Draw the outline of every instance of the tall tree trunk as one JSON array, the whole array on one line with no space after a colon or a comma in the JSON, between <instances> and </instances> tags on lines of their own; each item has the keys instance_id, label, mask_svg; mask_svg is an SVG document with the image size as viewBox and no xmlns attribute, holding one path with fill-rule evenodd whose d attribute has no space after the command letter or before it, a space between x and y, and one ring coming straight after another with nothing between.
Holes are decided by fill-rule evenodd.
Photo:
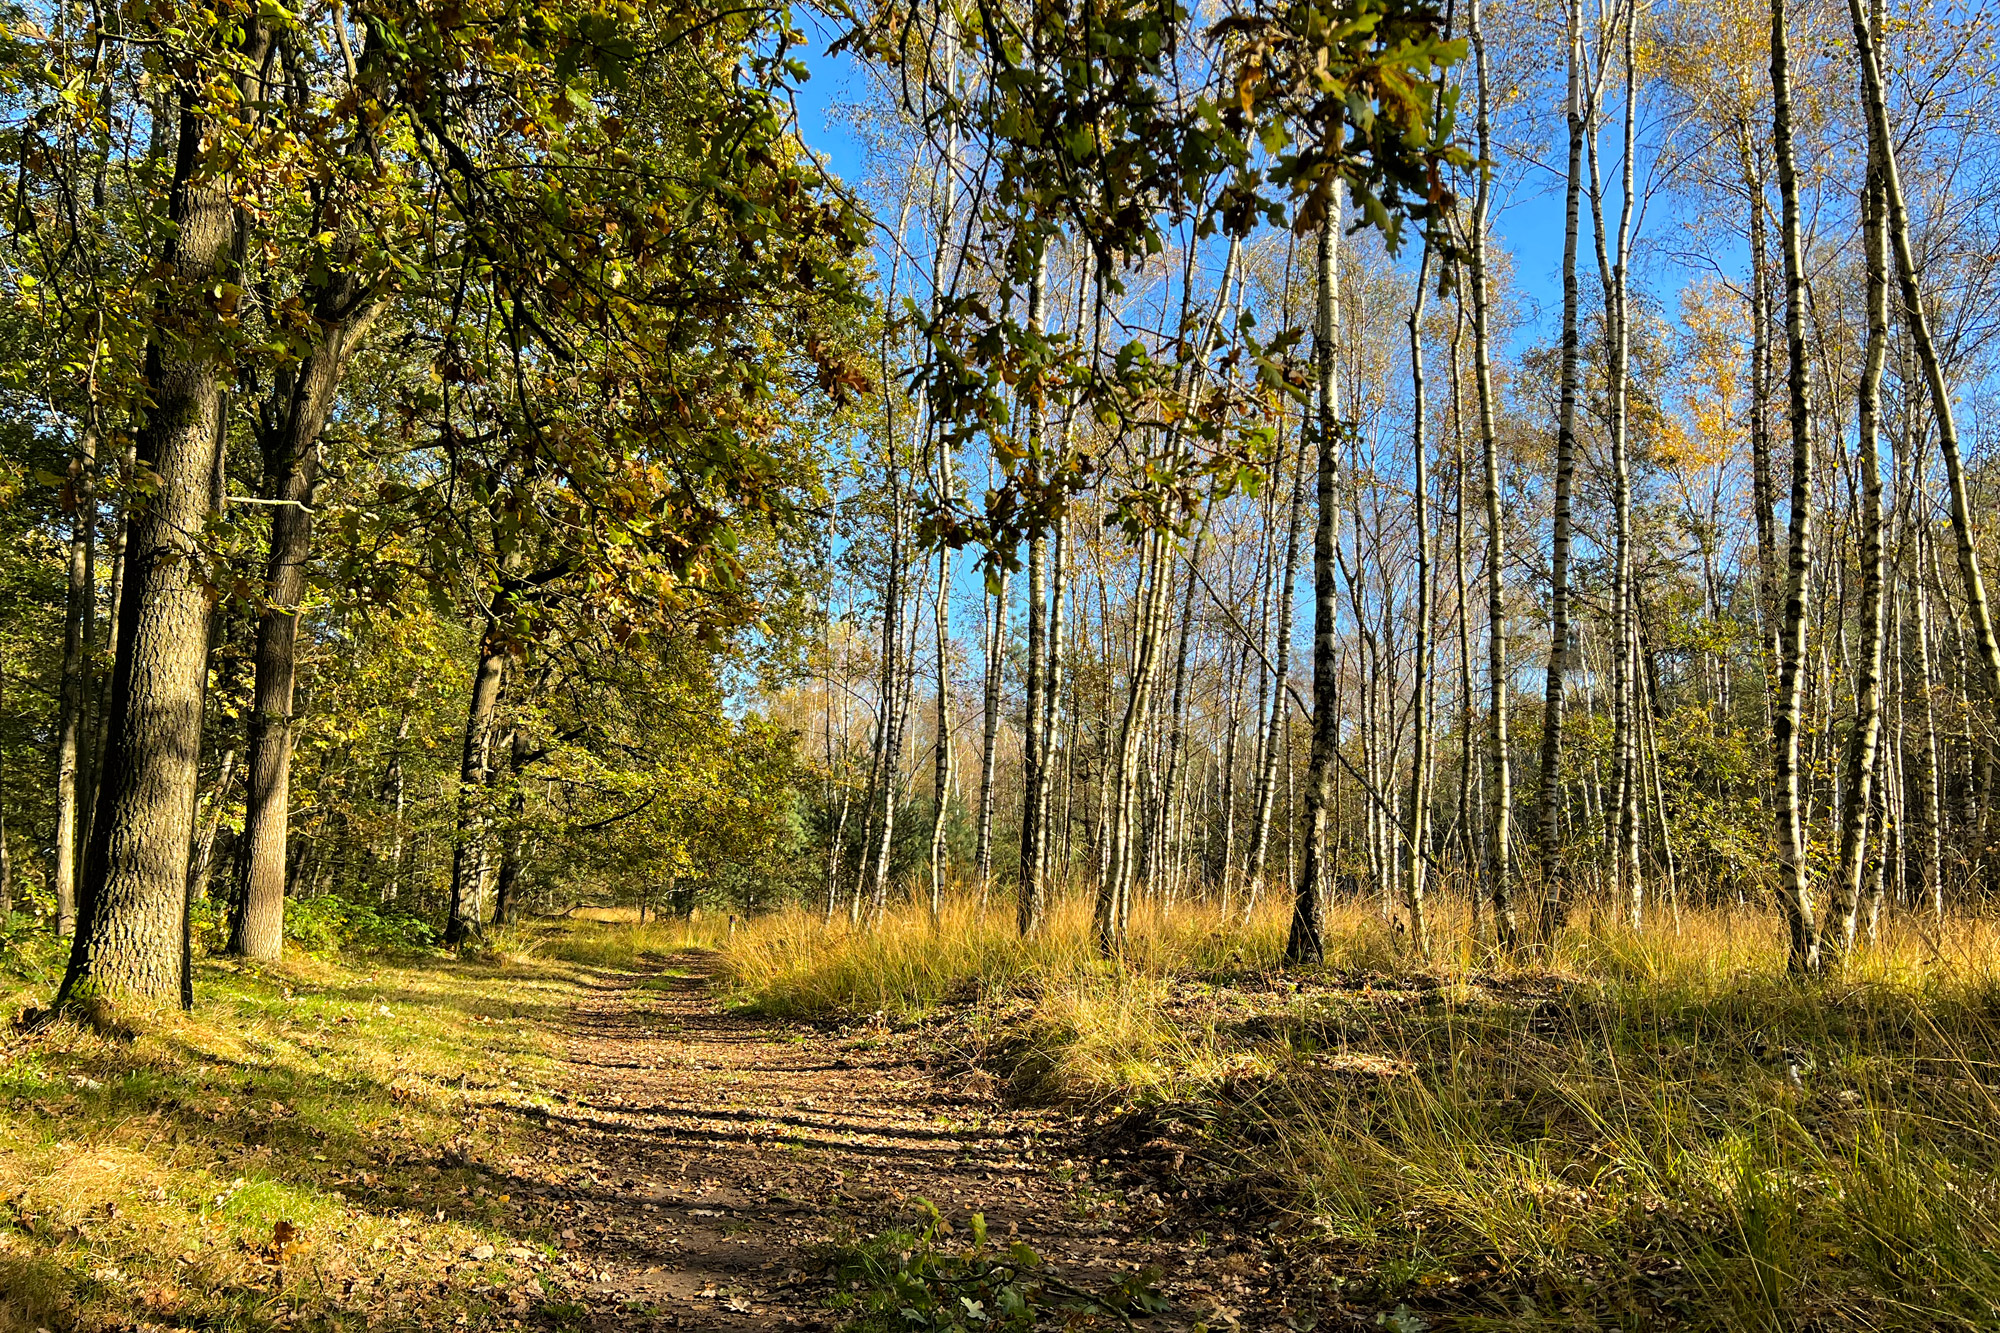
<instances>
[{"instance_id":1,"label":"tall tree trunk","mask_svg":"<svg viewBox=\"0 0 2000 1333\"><path fill-rule=\"evenodd\" d=\"M293 711L298 621L310 548L320 437L346 367L374 320L377 307L363 281L347 272L327 281L312 306L321 339L295 370L280 373L276 396L279 415L264 439L265 499L271 502L269 546L256 634L254 698L248 724L244 878L238 889L229 950L251 959L276 960L282 951L290 766L295 734Z\"/></svg>"},{"instance_id":2,"label":"tall tree trunk","mask_svg":"<svg viewBox=\"0 0 2000 1333\"><path fill-rule=\"evenodd\" d=\"M226 809L228 794L234 782L238 756L236 748L232 747L224 752L207 812L196 841L189 876L189 892L197 900L206 894L212 870L214 849Z\"/></svg>"},{"instance_id":3,"label":"tall tree trunk","mask_svg":"<svg viewBox=\"0 0 2000 1333\"><path fill-rule=\"evenodd\" d=\"M85 427L69 467L69 499L72 507L58 719L57 820L53 892L56 900L56 929L59 936L71 937L75 927L77 875L82 821L82 766L91 669L90 650L94 639L95 585L93 568L97 511L95 483L97 436L94 427Z\"/></svg>"},{"instance_id":4,"label":"tall tree trunk","mask_svg":"<svg viewBox=\"0 0 2000 1333\"><path fill-rule=\"evenodd\" d=\"M109 593L102 658L115 663L117 657L126 583L127 520L132 506L132 485L138 464L137 439L130 436L119 462L119 510L111 528ZM110 741L109 733L113 679L111 672L99 673L94 706L87 710L91 719L91 733L83 765L86 770L81 786L82 826L80 832L79 895L82 858L93 835L104 764Z\"/></svg>"},{"instance_id":5,"label":"tall tree trunk","mask_svg":"<svg viewBox=\"0 0 2000 1333\"><path fill-rule=\"evenodd\" d=\"M1639 810L1643 795L1636 740L1637 678L1629 416L1629 252L1634 206L1634 149L1637 83L1633 57L1634 5L1622 7L1621 56L1624 73L1619 213L1612 245L1608 247L1594 130L1588 137L1590 192L1598 266L1604 295L1610 447L1613 478L1614 543L1612 569L1613 635L1620 647L1613 658L1613 787L1616 799L1609 834L1613 849L1614 879L1630 926L1640 925L1644 897L1643 876L1638 856Z\"/></svg>"},{"instance_id":6,"label":"tall tree trunk","mask_svg":"<svg viewBox=\"0 0 2000 1333\"><path fill-rule=\"evenodd\" d=\"M1286 539L1283 572L1276 589L1278 609L1273 680L1264 725L1264 741L1260 747L1261 765L1256 786L1256 809L1252 828L1247 895L1253 903L1261 894L1268 856L1275 798L1278 752L1287 702L1297 571L1306 488L1306 451L1313 429L1302 419L1293 461L1293 482L1286 526ZM1293 816L1288 801L1286 818Z\"/></svg>"},{"instance_id":7,"label":"tall tree trunk","mask_svg":"<svg viewBox=\"0 0 2000 1333\"><path fill-rule=\"evenodd\" d=\"M990 622L986 639L976 867L983 902L991 884L996 770L1008 618L1008 572L1003 565L997 576L994 594L987 599Z\"/></svg>"},{"instance_id":8,"label":"tall tree trunk","mask_svg":"<svg viewBox=\"0 0 2000 1333\"><path fill-rule=\"evenodd\" d=\"M523 868L525 844L526 785L522 775L531 752L526 730L517 722L508 730L508 774L513 789L508 798L509 818L501 838L501 857L496 878L492 924L497 931L510 924L517 909Z\"/></svg>"},{"instance_id":9,"label":"tall tree trunk","mask_svg":"<svg viewBox=\"0 0 2000 1333\"><path fill-rule=\"evenodd\" d=\"M1958 566L1982 674L1988 709L2000 707L2000 654L1982 578L1959 439L1942 361L1933 340L1915 259L1909 218L1895 155L1895 143L1888 117L1883 76L1873 28L1860 0L1848 0L1862 75L1862 91L1874 161L1881 183L1889 239L1894 259L1905 323L1916 349L1937 429L1949 485L1950 511Z\"/></svg>"},{"instance_id":10,"label":"tall tree trunk","mask_svg":"<svg viewBox=\"0 0 2000 1333\"><path fill-rule=\"evenodd\" d=\"M407 786L404 763L405 748L408 742L411 723L411 711L407 708L399 722L391 749L385 779L386 794L392 815L392 832L390 854L388 858L388 878L380 895L383 903L396 902L400 897L406 866L407 820ZM412 688L412 705L415 692Z\"/></svg>"},{"instance_id":11,"label":"tall tree trunk","mask_svg":"<svg viewBox=\"0 0 2000 1333\"><path fill-rule=\"evenodd\" d=\"M1099 890L1096 925L1098 948L1108 955L1123 948L1135 869L1134 827L1137 797L1137 772L1144 722L1152 701L1170 572L1168 541L1163 531L1154 531L1145 537L1151 553L1142 558L1140 580L1135 592L1135 639L1129 688L1118 732L1109 858Z\"/></svg>"},{"instance_id":12,"label":"tall tree trunk","mask_svg":"<svg viewBox=\"0 0 2000 1333\"><path fill-rule=\"evenodd\" d=\"M4 927L12 915L14 904L13 860L8 840L5 819L5 800L0 798L0 927ZM4 793L4 753L0 753L0 793ZM0 669L0 696L4 696L4 669ZM4 664L4 656L0 656L0 665ZM4 701L0 699L0 708L4 708Z\"/></svg>"},{"instance_id":13,"label":"tall tree trunk","mask_svg":"<svg viewBox=\"0 0 2000 1333\"><path fill-rule=\"evenodd\" d=\"M1048 686L1047 601L1047 538L1039 529L1030 535L1028 567L1028 653L1024 725L1023 804L1017 912L1017 927L1023 936L1039 931L1046 911L1046 857L1043 840L1048 779L1045 692ZM1029 417L1028 464L1037 480L1047 472L1042 455L1047 422L1040 393L1036 395ZM1041 255L1030 286L1028 322L1031 332L1040 333L1046 321L1047 255Z\"/></svg>"},{"instance_id":14,"label":"tall tree trunk","mask_svg":"<svg viewBox=\"0 0 2000 1333\"><path fill-rule=\"evenodd\" d=\"M1559 817L1562 803L1564 675L1572 650L1569 617L1569 571L1572 536L1571 508L1576 438L1576 416L1580 370L1579 295L1577 264L1585 130L1584 83L1581 44L1581 0L1565 0L1568 146L1562 284L1561 368L1551 558L1551 636L1544 699L1544 724L1540 757L1539 849L1544 897L1540 933L1548 940L1561 928L1566 911L1566 872L1560 839Z\"/></svg>"},{"instance_id":15,"label":"tall tree trunk","mask_svg":"<svg viewBox=\"0 0 2000 1333\"><path fill-rule=\"evenodd\" d=\"M906 714L903 583L905 505L898 482L892 451L889 462L891 505L890 536L883 619L883 655L880 687L883 703L880 745L880 785L875 813L876 841L864 872L868 887L866 896L872 912L878 917L886 908L899 800L898 784ZM908 649L913 656L915 647L913 630ZM914 689L913 676L906 686Z\"/></svg>"},{"instance_id":16,"label":"tall tree trunk","mask_svg":"<svg viewBox=\"0 0 2000 1333\"><path fill-rule=\"evenodd\" d=\"M127 515L126 575L98 798L83 869L74 946L58 999L59 1009L92 996L159 1005L184 999L188 863L192 837L210 599L198 572L196 543L210 516L212 479L223 436L221 359L209 334L156 336L147 348L145 373L150 409L136 442L137 460L155 479L153 493ZM214 317L210 296L228 269L236 219L230 180L203 172L201 148L211 113L209 85L191 77L176 87L179 127L168 209L172 229L160 263L168 278L155 313L162 323L189 318L205 327ZM237 55L246 69L262 68L271 33L262 22L246 22ZM243 87L243 102L257 103L262 89Z\"/></svg>"},{"instance_id":17,"label":"tall tree trunk","mask_svg":"<svg viewBox=\"0 0 2000 1333\"><path fill-rule=\"evenodd\" d=\"M1066 513L1058 512L1052 528L1048 570L1049 600L1047 609L1044 684L1041 698L1042 780L1035 815L1039 828L1038 844L1041 860L1039 873L1043 880L1064 883L1067 872L1061 856L1067 814L1056 809L1055 784L1058 764L1069 752L1064 748L1061 710L1066 638L1065 602L1069 559L1069 527ZM1066 420L1062 439L1066 448L1074 412Z\"/></svg>"},{"instance_id":18,"label":"tall tree trunk","mask_svg":"<svg viewBox=\"0 0 2000 1333\"><path fill-rule=\"evenodd\" d=\"M487 823L484 807L494 728L506 659L506 647L499 617L490 616L481 639L463 737L457 803L450 898L444 942L454 948L478 937L484 926L482 896L486 857Z\"/></svg>"},{"instance_id":19,"label":"tall tree trunk","mask_svg":"<svg viewBox=\"0 0 2000 1333\"><path fill-rule=\"evenodd\" d=\"M1847 754L1846 805L1842 813L1839 862L1832 893L1832 928L1825 943L1829 952L1845 953L1853 945L1861 896L1881 718L1881 662L1885 629L1882 479L1880 465L1880 396L1888 333L1886 241L1879 169L1871 152L1863 198L1867 338L1858 396L1859 464L1862 490L1860 643L1855 691L1856 717Z\"/></svg>"},{"instance_id":20,"label":"tall tree trunk","mask_svg":"<svg viewBox=\"0 0 2000 1333\"><path fill-rule=\"evenodd\" d=\"M1482 890L1474 830L1473 797L1476 764L1473 738L1474 698L1470 620L1471 603L1466 558L1467 461L1464 436L1462 347L1466 309L1462 298L1454 301L1455 323L1451 347L1452 405L1454 456L1453 554L1458 650L1459 726L1459 764L1456 823L1460 844L1462 873L1467 877L1471 933L1476 942L1482 936Z\"/></svg>"},{"instance_id":21,"label":"tall tree trunk","mask_svg":"<svg viewBox=\"0 0 2000 1333\"><path fill-rule=\"evenodd\" d=\"M951 643L949 612L952 580L951 547L941 541L938 554L938 583L935 613L936 643L936 739L933 814L930 842L931 908L934 918L940 910L947 855L948 801L954 778L951 736L949 672ZM932 275L933 313L944 295L947 240L954 226L958 161L959 129L954 117L946 128L945 145L939 170L940 198L933 233ZM941 6L938 18L939 38L946 87L955 87L958 38L956 15L951 6ZM925 423L935 442L939 503L948 510L954 496L955 480L950 444L937 437L933 422Z\"/></svg>"},{"instance_id":22,"label":"tall tree trunk","mask_svg":"<svg viewBox=\"0 0 2000 1333\"><path fill-rule=\"evenodd\" d=\"M1186 713L1190 652L1192 643L1196 594L1200 584L1199 567L1209 522L1209 511L1205 510L1203 520L1188 555L1188 575L1181 604L1181 622L1175 658L1174 681L1169 708L1170 726L1163 793L1164 824L1171 824L1181 791L1187 748ZM1176 843L1174 860L1166 863L1167 882L1162 900L1171 903L1178 881L1178 828L1171 831L1163 830L1163 839L1172 838Z\"/></svg>"},{"instance_id":23,"label":"tall tree trunk","mask_svg":"<svg viewBox=\"0 0 2000 1333\"><path fill-rule=\"evenodd\" d=\"M1772 470L1769 408L1772 376L1771 332L1772 302L1768 257L1766 178L1758 158L1757 140L1747 119L1740 123L1738 136L1743 183L1748 204L1748 232L1750 252L1752 347L1751 386L1748 424L1752 456L1752 502L1757 546L1759 647L1767 658L1767 672L1774 663L1774 625L1778 583L1775 523L1775 487ZM1766 683L1767 708L1771 691Z\"/></svg>"},{"instance_id":24,"label":"tall tree trunk","mask_svg":"<svg viewBox=\"0 0 2000 1333\"><path fill-rule=\"evenodd\" d=\"M1493 788L1488 883L1497 937L1503 949L1515 949L1518 933L1511 886L1512 782L1509 747L1507 634L1503 569L1505 536L1490 359L1486 235L1491 193L1490 169L1481 167L1473 211L1470 259L1473 304L1474 372L1482 451L1487 529L1487 580L1489 631L1490 768ZM1481 163L1491 163L1487 51L1483 38L1479 0L1470 0L1469 19L1478 77L1476 129Z\"/></svg>"},{"instance_id":25,"label":"tall tree trunk","mask_svg":"<svg viewBox=\"0 0 2000 1333\"><path fill-rule=\"evenodd\" d=\"M1790 429L1792 438L1792 473L1788 571L1780 654L1780 686L1774 714L1774 784L1776 792L1781 894L1791 932L1789 966L1795 973L1815 970L1819 962L1819 940L1808 875L1799 765L1813 511L1814 452L1811 437L1809 367L1806 360L1804 275L1800 236L1800 202L1794 151L1788 57L1789 34L1785 0L1770 0L1774 138L1781 192Z\"/></svg>"},{"instance_id":26,"label":"tall tree trunk","mask_svg":"<svg viewBox=\"0 0 2000 1333\"><path fill-rule=\"evenodd\" d=\"M1336 180L1329 209L1318 230L1316 253L1317 307L1315 346L1317 413L1314 431L1317 456L1317 517L1314 541L1314 664L1312 734L1305 785L1304 850L1295 888L1285 956L1287 963L1317 965L1324 960L1324 913L1320 884L1339 728L1336 623L1338 596L1336 549L1339 523L1338 462L1342 428L1336 369L1337 343L1340 331L1339 244L1345 213L1345 182ZM1336 147L1344 126L1335 128Z\"/></svg>"},{"instance_id":27,"label":"tall tree trunk","mask_svg":"<svg viewBox=\"0 0 2000 1333\"><path fill-rule=\"evenodd\" d=\"M1415 294L1408 320L1412 381L1413 520L1417 539L1417 598L1415 636L1415 679L1412 696L1413 753L1409 786L1403 895L1411 934L1423 956L1429 957L1430 945L1425 909L1427 855L1430 838L1428 780L1432 745L1431 700L1433 594L1431 587L1431 554L1426 390L1422 336L1432 245L1427 233L1419 265Z\"/></svg>"},{"instance_id":28,"label":"tall tree trunk","mask_svg":"<svg viewBox=\"0 0 2000 1333\"><path fill-rule=\"evenodd\" d=\"M935 719L936 739L933 797L933 817L930 841L931 905L933 916L941 909L943 880L945 871L948 803L954 776L954 758L951 735L949 663L951 650L949 603L952 578L949 547L941 547L939 554L938 586L935 608L937 665L935 677L936 699ZM949 458L940 458L940 468L948 479L950 471Z\"/></svg>"}]
</instances>

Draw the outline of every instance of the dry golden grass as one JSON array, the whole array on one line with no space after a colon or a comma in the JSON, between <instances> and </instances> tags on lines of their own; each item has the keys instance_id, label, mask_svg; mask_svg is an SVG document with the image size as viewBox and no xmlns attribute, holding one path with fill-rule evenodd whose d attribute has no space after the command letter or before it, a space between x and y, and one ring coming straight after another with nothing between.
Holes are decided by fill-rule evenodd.
<instances>
[{"instance_id":1,"label":"dry golden grass","mask_svg":"<svg viewBox=\"0 0 2000 1333\"><path fill-rule=\"evenodd\" d=\"M1027 1095L1133 1108L1140 1135L1187 1143L1207 1167L1189 1187L1227 1201L1217 1223L1273 1222L1308 1247L1353 1313L1389 1312L1472 1328L2000 1328L2000 929L1985 919L1894 918L1836 974L1801 982L1784 974L1784 928L1770 911L1682 911L1637 932L1588 909L1540 956L1504 960L1471 938L1462 904L1437 902L1432 957L1422 958L1365 903L1335 908L1325 969L1287 975L1274 968L1287 918L1275 903L1243 920L1206 903L1143 911L1121 966L1094 956L1085 901L1064 902L1041 937L1016 939L1009 911L956 902L935 923L917 906L858 930L798 912L765 918L739 934L725 955L741 1001L777 1015L938 1017L943 1035Z\"/></svg>"}]
</instances>

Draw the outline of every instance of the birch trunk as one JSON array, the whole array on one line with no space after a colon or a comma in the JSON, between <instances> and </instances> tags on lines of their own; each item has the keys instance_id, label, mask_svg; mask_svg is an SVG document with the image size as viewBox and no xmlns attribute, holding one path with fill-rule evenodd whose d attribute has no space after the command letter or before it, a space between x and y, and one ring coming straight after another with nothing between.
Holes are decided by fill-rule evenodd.
<instances>
[{"instance_id":1,"label":"birch trunk","mask_svg":"<svg viewBox=\"0 0 2000 1333\"><path fill-rule=\"evenodd\" d=\"M1340 327L1338 246L1345 213L1345 183L1336 181L1333 199L1317 233L1317 310L1315 353L1317 380L1317 415L1314 432L1317 454L1317 517L1314 542L1313 720L1305 786L1304 842L1285 954L1287 963L1316 965L1324 961L1324 921L1320 885L1339 726L1336 627L1338 596L1336 553L1339 519L1338 466L1341 426L1335 360Z\"/></svg>"},{"instance_id":2,"label":"birch trunk","mask_svg":"<svg viewBox=\"0 0 2000 1333\"><path fill-rule=\"evenodd\" d=\"M1895 143L1888 117L1883 75L1872 24L1860 0L1848 0L1862 76L1862 92L1874 162L1879 178L1905 322L1917 353L1939 436L1940 449L1946 467L1956 556L1989 708L2000 707L2000 654L1986 596L1973 527L1967 483L1951 399L1940 356L1934 344L1915 260L1909 218L1895 155Z\"/></svg>"},{"instance_id":3,"label":"birch trunk","mask_svg":"<svg viewBox=\"0 0 2000 1333\"><path fill-rule=\"evenodd\" d=\"M1566 912L1566 874L1560 842L1559 816L1562 799L1564 673L1570 658L1569 590L1576 413L1580 370L1579 293L1577 266L1585 127L1581 41L1581 0L1566 0L1567 125L1568 141L1562 281L1561 363L1551 562L1551 638L1544 698L1544 725L1540 758L1539 852L1544 883L1541 934L1550 940L1562 926Z\"/></svg>"},{"instance_id":4,"label":"birch trunk","mask_svg":"<svg viewBox=\"0 0 2000 1333\"><path fill-rule=\"evenodd\" d=\"M1882 480L1880 465L1880 395L1888 332L1887 265L1879 172L1871 156L1863 198L1867 336L1857 405L1862 512L1860 516L1862 580L1855 722L1847 755L1846 802L1842 815L1839 862L1832 893L1832 922L1826 945L1830 954L1843 955L1853 946L1861 897L1881 719L1880 666L1885 632Z\"/></svg>"},{"instance_id":5,"label":"birch trunk","mask_svg":"<svg viewBox=\"0 0 2000 1333\"><path fill-rule=\"evenodd\" d=\"M1492 797L1488 887L1497 937L1502 948L1512 952L1518 942L1516 914L1511 892L1512 780L1509 750L1507 633L1503 571L1505 537L1490 360L1486 236L1491 187L1490 170L1481 169L1476 193L1469 250L1473 304L1474 372L1483 463L1487 534L1487 565L1490 737ZM1479 0L1470 0L1469 19L1478 79L1476 129L1481 163L1491 163L1487 53L1481 23Z\"/></svg>"},{"instance_id":6,"label":"birch trunk","mask_svg":"<svg viewBox=\"0 0 2000 1333\"><path fill-rule=\"evenodd\" d=\"M1781 240L1784 267L1789 411L1792 442L1792 475L1787 586L1779 653L1780 683L1774 714L1774 776L1782 899L1790 927L1789 967L1795 972L1810 972L1819 966L1819 939L1808 876L1799 771L1803 676L1806 649L1815 458L1811 437L1811 408L1805 330L1805 285L1800 234L1800 199L1793 145L1786 0L1770 0L1774 138L1782 205Z\"/></svg>"}]
</instances>

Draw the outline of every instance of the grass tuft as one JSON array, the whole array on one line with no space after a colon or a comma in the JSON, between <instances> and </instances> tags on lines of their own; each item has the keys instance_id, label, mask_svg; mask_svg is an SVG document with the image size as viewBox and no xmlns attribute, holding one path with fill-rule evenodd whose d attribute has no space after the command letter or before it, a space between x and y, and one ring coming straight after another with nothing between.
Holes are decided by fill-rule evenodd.
<instances>
[{"instance_id":1,"label":"grass tuft","mask_svg":"<svg viewBox=\"0 0 2000 1333\"><path fill-rule=\"evenodd\" d=\"M1205 903L1142 911L1123 962L1107 963L1092 950L1087 901L1064 902L1039 937L1018 940L1008 912L958 900L935 921L915 906L858 929L796 911L759 920L725 947L737 1002L777 1016L938 1021L940 1034L1009 1082L1014 1095L1136 1111L1155 1169L1236 1224L1277 1225L1357 1312L1491 1328L1605 1327L1974 1329L2000 1322L2000 941L1991 922L1898 920L1835 975L1803 982L1785 975L1783 925L1764 911L1688 911L1643 932L1586 912L1538 958L1505 960L1474 944L1458 904L1436 903L1434 957L1425 959L1363 903L1336 908L1324 969L1276 972L1286 916L1276 903L1244 916Z\"/></svg>"}]
</instances>

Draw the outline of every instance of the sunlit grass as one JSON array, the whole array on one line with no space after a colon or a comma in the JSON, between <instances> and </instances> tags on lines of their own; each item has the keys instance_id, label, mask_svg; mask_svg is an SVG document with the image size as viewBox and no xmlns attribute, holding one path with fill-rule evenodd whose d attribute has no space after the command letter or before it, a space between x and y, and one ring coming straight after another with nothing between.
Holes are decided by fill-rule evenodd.
<instances>
[{"instance_id":1,"label":"sunlit grass","mask_svg":"<svg viewBox=\"0 0 2000 1333\"><path fill-rule=\"evenodd\" d=\"M1894 917L1836 973L1804 982L1785 975L1783 924L1768 910L1682 910L1635 932L1587 903L1550 947L1508 959L1472 937L1463 902L1436 899L1429 958L1366 902L1334 907L1325 969L1278 972L1286 910L1269 902L1247 918L1205 902L1142 909L1122 962L1104 961L1092 946L1087 897L1063 901L1040 936L1019 940L1008 907L953 901L936 921L918 904L857 927L796 911L758 920L726 947L726 969L739 1001L775 1015L907 1020L950 1015L954 1040L1008 1081L1014 1096L1149 1108L1150 1122L1197 1141L1211 1181L1263 1181L1272 1220L1311 1244L1361 1313L1402 1305L1459 1327L2000 1328L2000 933L1990 921Z\"/></svg>"},{"instance_id":2,"label":"sunlit grass","mask_svg":"<svg viewBox=\"0 0 2000 1333\"><path fill-rule=\"evenodd\" d=\"M0 1330L231 1329L498 1326L530 1315L549 1261L545 1220L514 1194L537 1169L524 1155L534 1130L520 1110L544 1103L562 1038L555 1022L579 995L577 969L487 956L475 960L294 957L275 967L246 968L218 959L200 964L193 1012L144 1014L130 1043L69 1024L0 1038ZM0 1001L10 1017L31 1002L46 1003L59 956L53 945L26 939L0 962Z\"/></svg>"}]
</instances>

